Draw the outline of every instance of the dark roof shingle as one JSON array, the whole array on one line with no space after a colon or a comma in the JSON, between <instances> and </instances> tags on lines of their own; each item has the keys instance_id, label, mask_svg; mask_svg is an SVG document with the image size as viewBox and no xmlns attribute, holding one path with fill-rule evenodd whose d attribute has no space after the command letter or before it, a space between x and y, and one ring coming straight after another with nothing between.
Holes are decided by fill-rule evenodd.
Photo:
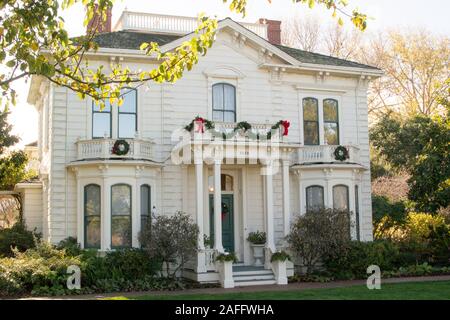
<instances>
[{"instance_id":1,"label":"dark roof shingle","mask_svg":"<svg viewBox=\"0 0 450 320\"><path fill-rule=\"evenodd\" d=\"M94 41L100 46L98 47L120 49L130 49L139 50L142 43L147 42L155 42L162 46L175 40L180 38L182 36L161 34L155 34L131 31L116 31L112 32L99 34L94 37ZM338 66L346 67L367 68L376 70L380 70L375 67L362 64L355 62L321 54L306 51L275 44L276 47L300 62L314 64Z\"/></svg>"}]
</instances>

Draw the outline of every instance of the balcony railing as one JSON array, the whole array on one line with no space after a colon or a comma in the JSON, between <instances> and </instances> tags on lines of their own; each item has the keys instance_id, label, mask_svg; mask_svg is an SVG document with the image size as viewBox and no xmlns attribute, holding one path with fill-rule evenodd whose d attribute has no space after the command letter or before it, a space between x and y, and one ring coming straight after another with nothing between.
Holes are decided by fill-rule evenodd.
<instances>
[{"instance_id":1,"label":"balcony railing","mask_svg":"<svg viewBox=\"0 0 450 320\"><path fill-rule=\"evenodd\" d=\"M153 151L153 142L149 140L139 139L125 139L129 145L129 151L124 155L118 155L111 153L116 140L106 138L108 139L102 139L80 140L76 142L77 146L77 154L78 160L97 159L110 159L117 158L138 159L151 160Z\"/></svg>"},{"instance_id":2,"label":"balcony railing","mask_svg":"<svg viewBox=\"0 0 450 320\"><path fill-rule=\"evenodd\" d=\"M198 24L197 18L189 17L166 15L147 13L124 11L118 21L114 29L116 30L136 30L159 33L165 33L179 35L183 35L192 32L197 28ZM267 39L267 25L255 23L240 23L246 28L257 34L262 38Z\"/></svg>"},{"instance_id":3,"label":"balcony railing","mask_svg":"<svg viewBox=\"0 0 450 320\"><path fill-rule=\"evenodd\" d=\"M332 145L321 145L319 146L305 146L299 149L298 153L299 159L299 163L359 163L359 148L352 146L345 146L349 153L349 158L342 161L336 160L334 152L338 146Z\"/></svg>"}]
</instances>

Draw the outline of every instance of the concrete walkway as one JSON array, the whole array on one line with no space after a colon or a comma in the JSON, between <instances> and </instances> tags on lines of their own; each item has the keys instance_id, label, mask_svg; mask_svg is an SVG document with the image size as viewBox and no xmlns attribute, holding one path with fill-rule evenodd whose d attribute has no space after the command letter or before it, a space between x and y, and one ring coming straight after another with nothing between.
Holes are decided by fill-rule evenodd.
<instances>
[{"instance_id":1,"label":"concrete walkway","mask_svg":"<svg viewBox=\"0 0 450 320\"><path fill-rule=\"evenodd\" d=\"M334 281L325 283L311 282L292 283L287 285L276 285L256 286L240 287L229 289L217 288L192 289L173 291L156 291L134 292L119 292L115 293L72 296L50 297L43 297L23 298L29 300L88 300L112 297L134 297L154 295L155 296L166 295L212 294L218 294L240 292L253 292L276 291L297 291L309 289L334 288L348 287L358 285L365 285L367 280L348 280L346 281ZM450 275L444 275L442 276L406 277L382 279L382 285L388 283L422 282L437 281L450 281Z\"/></svg>"}]
</instances>

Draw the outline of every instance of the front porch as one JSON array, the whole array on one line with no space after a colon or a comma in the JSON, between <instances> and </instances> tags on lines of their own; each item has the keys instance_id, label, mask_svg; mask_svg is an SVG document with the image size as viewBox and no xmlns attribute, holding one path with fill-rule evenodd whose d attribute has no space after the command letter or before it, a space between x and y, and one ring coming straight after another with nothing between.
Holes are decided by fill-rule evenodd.
<instances>
[{"instance_id":1,"label":"front porch","mask_svg":"<svg viewBox=\"0 0 450 320\"><path fill-rule=\"evenodd\" d=\"M290 179L289 175L290 159L297 146L278 139L270 141L256 141L239 137L229 140L207 139L201 133L199 136L193 135L187 145L180 148L181 157L191 162L182 162L183 190L191 201L185 205L187 210L195 213L194 217L199 228L198 246L199 250L196 260L183 271L185 277L201 282L224 282L220 264L214 260L219 253L234 252L240 262L232 267L231 279L234 286L282 283L278 281L270 261L272 254L285 248L284 237L289 233L291 216L290 209ZM252 248L247 240L249 232L265 231L267 240L265 246L265 260L263 267L254 267ZM293 274L293 266L289 267L289 275Z\"/></svg>"}]
</instances>

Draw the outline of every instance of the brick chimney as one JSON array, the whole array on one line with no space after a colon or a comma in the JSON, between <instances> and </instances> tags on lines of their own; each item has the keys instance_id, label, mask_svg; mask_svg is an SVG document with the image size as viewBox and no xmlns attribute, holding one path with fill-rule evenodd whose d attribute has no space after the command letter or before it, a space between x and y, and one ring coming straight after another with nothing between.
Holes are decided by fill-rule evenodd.
<instances>
[{"instance_id":1,"label":"brick chimney","mask_svg":"<svg viewBox=\"0 0 450 320\"><path fill-rule=\"evenodd\" d=\"M102 22L101 16L98 9L98 5L96 3L94 11L94 14L92 18L89 22L87 26L87 33L89 34L93 29L97 28L97 32L100 33L104 33L111 32L112 30L112 8L108 8L106 14L106 20Z\"/></svg>"},{"instance_id":2,"label":"brick chimney","mask_svg":"<svg viewBox=\"0 0 450 320\"><path fill-rule=\"evenodd\" d=\"M281 21L275 20L269 20L264 18L260 18L259 21L260 24L267 24L267 27L268 41L273 44L277 44L280 45L281 43Z\"/></svg>"}]
</instances>

